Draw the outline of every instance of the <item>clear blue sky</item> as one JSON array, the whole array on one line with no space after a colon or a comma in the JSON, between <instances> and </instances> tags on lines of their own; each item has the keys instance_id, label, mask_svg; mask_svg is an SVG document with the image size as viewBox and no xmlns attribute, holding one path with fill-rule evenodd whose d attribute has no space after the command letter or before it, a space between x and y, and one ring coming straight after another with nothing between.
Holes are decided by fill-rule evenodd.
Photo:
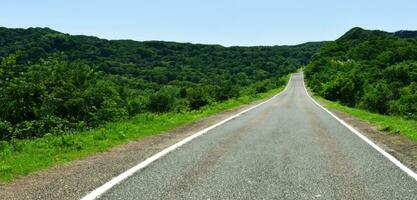
<instances>
[{"instance_id":1,"label":"clear blue sky","mask_svg":"<svg viewBox=\"0 0 417 200\"><path fill-rule=\"evenodd\" d=\"M353 27L358 26L370 29L380 29L388 31L393 31L405 29L417 30L417 1L413 0L291 0L284 1L280 0L199 0L72 0L0 0L0 26L11 27L48 27L65 33L92 35L109 39L160 40L198 43L221 44L226 46L235 45L272 45L295 44L311 41L334 40Z\"/></svg>"}]
</instances>

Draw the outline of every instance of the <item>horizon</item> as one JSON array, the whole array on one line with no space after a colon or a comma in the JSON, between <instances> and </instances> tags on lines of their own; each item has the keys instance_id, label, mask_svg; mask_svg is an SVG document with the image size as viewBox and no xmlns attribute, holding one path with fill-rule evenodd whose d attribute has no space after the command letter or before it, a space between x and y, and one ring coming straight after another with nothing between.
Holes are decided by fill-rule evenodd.
<instances>
[{"instance_id":1,"label":"horizon","mask_svg":"<svg viewBox=\"0 0 417 200\"><path fill-rule=\"evenodd\" d=\"M346 2L322 0L312 2L305 0L294 2L263 0L256 2L234 0L225 2L220 1L196 2L189 0L181 0L174 2L159 0L150 2L127 0L116 2L92 0L87 2L79 0L69 2L47 1L40 2L27 0L6 0L3 4L3 10L0 14L0 26L17 28L40 27L48 27L54 30L73 35L89 35L110 40L128 39L138 41L169 41L182 43L205 44L216 44L224 46L254 46L295 45L308 42L329 41L335 40L353 27L361 27L368 30L380 30L391 32L402 30L417 30L417 12L417 4L410 0L401 0L393 2L387 0L364 2L357 0Z\"/></svg>"},{"instance_id":2,"label":"horizon","mask_svg":"<svg viewBox=\"0 0 417 200\"><path fill-rule=\"evenodd\" d=\"M48 27L27 27L23 28L19 27L10 27L0 26L0 28L15 29L27 29L32 28L49 29L64 34L68 34L72 36L80 36L95 37L101 39L112 41L123 40L129 40L137 42L165 42L180 43L185 44L206 45L218 45L224 47L260 47L281 46L293 46L302 45L308 43L322 42L326 42L335 41L333 40L309 41L308 41L301 43L296 44L268 45L253 45L249 46L241 45L226 46L221 44L211 43L198 43L183 41L158 40L137 40L129 38L114 39L110 39L101 37L95 35L75 34L68 33ZM360 28L364 30L373 31L381 31L389 33L393 33L403 31L416 31L417 33L417 30L403 30L389 31L378 29L369 29L362 27L352 27L345 32L337 38L336 39L340 38L341 37L349 31L355 28Z\"/></svg>"},{"instance_id":3,"label":"horizon","mask_svg":"<svg viewBox=\"0 0 417 200\"><path fill-rule=\"evenodd\" d=\"M96 36L98 35L82 34L73 34L48 27L10 27L0 26L0 28L15 29L24 29L26 30L31 28L36 29L36 28L43 29L48 29L64 34L68 34L71 36L81 36L94 37L110 41L125 40L129 40L137 42L167 42L187 44L204 45L218 45L224 47L260 47L281 46L295 46L304 44L309 43L313 43L317 42L317 43L321 42L325 42L334 41L332 40L312 41L307 41L302 43L294 44L286 44L278 45L280 44L264 45L249 45L251 46L239 45L227 46L217 43L199 43L183 41L163 40L139 40L128 38L112 39ZM346 31L345 33L352 29L357 27L352 27L352 28ZM402 31L411 31L409 30L399 30ZM366 29L364 30L368 30L370 29ZM340 36L341 37L344 33ZM358 27L361 28L363 27Z\"/></svg>"}]
</instances>

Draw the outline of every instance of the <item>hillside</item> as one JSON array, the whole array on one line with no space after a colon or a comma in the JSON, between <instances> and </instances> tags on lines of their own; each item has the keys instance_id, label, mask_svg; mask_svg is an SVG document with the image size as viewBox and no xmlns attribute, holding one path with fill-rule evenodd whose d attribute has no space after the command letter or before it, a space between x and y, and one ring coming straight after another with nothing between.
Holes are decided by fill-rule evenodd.
<instances>
[{"instance_id":1,"label":"hillside","mask_svg":"<svg viewBox=\"0 0 417 200\"><path fill-rule=\"evenodd\" d=\"M0 27L0 93L0 140L7 140L40 137L48 133L58 135L65 132L99 126L106 122L125 119L140 113L153 112L159 113L170 112L185 112L244 95L255 95L286 84L282 78L302 65L306 65L323 43L308 43L294 46L224 47L217 45L207 45L156 41L140 42L129 40L107 40L89 36L79 36L66 34L46 28L12 29Z\"/></svg>"},{"instance_id":2,"label":"hillside","mask_svg":"<svg viewBox=\"0 0 417 200\"><path fill-rule=\"evenodd\" d=\"M306 68L305 73L308 84L313 91L322 96L330 100L337 101L345 105L356 107L383 114L392 115L397 115L413 119L417 119L417 31L401 31L393 33L378 31L365 30L360 28L353 28L344 35L335 41L329 43L318 52Z\"/></svg>"}]
</instances>

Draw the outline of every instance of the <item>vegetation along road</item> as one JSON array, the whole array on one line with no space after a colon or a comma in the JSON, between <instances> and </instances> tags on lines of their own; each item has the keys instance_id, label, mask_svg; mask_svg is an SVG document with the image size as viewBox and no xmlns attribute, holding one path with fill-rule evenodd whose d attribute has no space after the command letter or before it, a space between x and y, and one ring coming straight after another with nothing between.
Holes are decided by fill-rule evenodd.
<instances>
[{"instance_id":1,"label":"vegetation along road","mask_svg":"<svg viewBox=\"0 0 417 200\"><path fill-rule=\"evenodd\" d=\"M110 188L100 195L99 199L261 199L417 199L417 187L416 180L393 162L355 134L311 100L305 89L302 72L293 75L286 90L268 102L234 119L215 128L144 167L131 176Z\"/></svg>"}]
</instances>

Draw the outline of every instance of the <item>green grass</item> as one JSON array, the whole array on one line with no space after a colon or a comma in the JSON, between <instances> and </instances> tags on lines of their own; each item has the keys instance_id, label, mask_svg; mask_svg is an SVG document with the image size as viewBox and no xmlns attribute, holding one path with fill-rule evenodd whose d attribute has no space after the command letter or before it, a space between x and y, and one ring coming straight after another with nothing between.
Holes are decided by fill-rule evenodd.
<instances>
[{"instance_id":1,"label":"green grass","mask_svg":"<svg viewBox=\"0 0 417 200\"><path fill-rule=\"evenodd\" d=\"M315 96L314 98L318 99L325 104L325 108L335 109L342 112L347 113L360 119L367 121L372 124L378 126L380 131L385 131L392 134L401 134L414 141L417 141L417 121L413 120L408 120L398 116L391 116L378 114L369 112L361 109L344 106L336 102L334 102Z\"/></svg>"},{"instance_id":2,"label":"green grass","mask_svg":"<svg viewBox=\"0 0 417 200\"><path fill-rule=\"evenodd\" d=\"M203 118L238 106L269 97L283 90L284 86L264 93L253 96L245 96L220 103L210 105L197 111L192 111L184 113L166 113L162 114L148 113L140 114L128 120L117 122L108 123L102 127L81 132L70 133L59 136L48 135L42 138L31 140L18 140L10 142L0 141L0 182L9 182L17 177L21 176L67 162L73 160L81 158L91 154L108 150L112 147L149 136L157 134Z\"/></svg>"}]
</instances>

